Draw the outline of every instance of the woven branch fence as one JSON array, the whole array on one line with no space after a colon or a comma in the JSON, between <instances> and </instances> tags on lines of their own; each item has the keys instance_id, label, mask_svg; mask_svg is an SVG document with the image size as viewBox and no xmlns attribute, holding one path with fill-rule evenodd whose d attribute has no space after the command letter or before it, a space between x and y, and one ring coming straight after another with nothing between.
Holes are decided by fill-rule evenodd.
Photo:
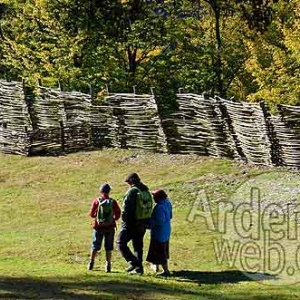
<instances>
[{"instance_id":1,"label":"woven branch fence","mask_svg":"<svg viewBox=\"0 0 300 300\"><path fill-rule=\"evenodd\" d=\"M275 116L270 114L268 108L264 103L256 104L241 102L234 102L219 98L205 99L202 95L190 94L177 94L177 100L179 109L176 113L166 116L160 115L154 95L150 94L141 95L133 94L110 94L99 104L95 104L91 95L75 92L65 92L58 89L47 88L40 86L35 94L28 93L24 84L19 82L8 82L0 80L0 151L6 153L26 155L58 154L106 147L143 149L158 152L180 153L184 154L193 153L218 157L228 157L253 164L286 166L294 168L300 168L300 107L282 105L278 107L279 115Z\"/></svg>"},{"instance_id":2,"label":"woven branch fence","mask_svg":"<svg viewBox=\"0 0 300 300\"><path fill-rule=\"evenodd\" d=\"M293 168L300 168L300 107L284 105L278 106L279 116L271 115L267 107L263 102L259 104L254 104L242 102L234 102L219 98L211 99L206 99L202 96L191 94L177 94L177 100L179 107L179 112L172 115L173 120L173 124L177 129L177 136L176 141L171 140L175 145L172 150L178 153L196 153L209 155L217 157L229 157L249 163L263 165L268 165L285 166Z\"/></svg>"},{"instance_id":3,"label":"woven branch fence","mask_svg":"<svg viewBox=\"0 0 300 300\"><path fill-rule=\"evenodd\" d=\"M26 94L26 89L23 83L0 81L0 151L6 153L29 155L37 155L48 154L52 155L105 147L132 148L166 152L167 145L154 95L118 94L109 95L98 105L93 104L91 95L75 92L67 92L39 86L36 94Z\"/></svg>"},{"instance_id":4,"label":"woven branch fence","mask_svg":"<svg viewBox=\"0 0 300 300\"><path fill-rule=\"evenodd\" d=\"M264 112L261 106L247 103L236 103L222 99L204 99L202 96L190 94L178 94L177 99L179 106L179 113L173 115L175 118L175 124L178 129L180 138L178 150L179 153L199 153L219 157L226 156L252 163L257 164L271 165L271 143L269 138L269 134Z\"/></svg>"}]
</instances>

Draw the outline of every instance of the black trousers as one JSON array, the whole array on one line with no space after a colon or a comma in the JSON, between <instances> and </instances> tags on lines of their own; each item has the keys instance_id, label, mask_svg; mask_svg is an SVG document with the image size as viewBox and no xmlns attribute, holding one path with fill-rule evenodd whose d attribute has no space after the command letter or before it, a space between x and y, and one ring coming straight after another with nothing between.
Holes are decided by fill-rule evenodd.
<instances>
[{"instance_id":1,"label":"black trousers","mask_svg":"<svg viewBox=\"0 0 300 300\"><path fill-rule=\"evenodd\" d=\"M143 257L143 240L146 230L147 229L136 232L131 230L129 230L126 228L122 228L118 235L116 243L119 250L121 254L125 259L127 262L131 262L136 265L142 265ZM128 244L131 240L134 252L132 252L128 246Z\"/></svg>"}]
</instances>

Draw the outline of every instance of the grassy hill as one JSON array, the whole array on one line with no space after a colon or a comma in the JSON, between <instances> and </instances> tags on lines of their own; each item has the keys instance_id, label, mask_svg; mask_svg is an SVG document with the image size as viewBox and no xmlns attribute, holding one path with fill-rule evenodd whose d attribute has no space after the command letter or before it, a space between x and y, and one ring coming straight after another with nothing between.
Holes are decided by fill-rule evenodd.
<instances>
[{"instance_id":1,"label":"grassy hill","mask_svg":"<svg viewBox=\"0 0 300 300\"><path fill-rule=\"evenodd\" d=\"M146 153L137 151L104 150L57 157L27 157L4 155L0 156L0 299L297 299L300 290L297 284L289 285L281 284L280 276L253 280L235 267L230 268L227 263L217 264L212 240L220 234L209 230L204 218L197 217L191 222L190 212L199 190L205 190L210 203L228 199L242 183L262 173L269 173L268 169L248 166L224 159L204 158L192 155L184 156ZM149 265L145 262L145 276L128 275L124 271L126 264L116 249L113 254L113 272L109 274L104 273L104 254L100 253L93 271L86 271L86 265L88 261L91 238L90 220L88 213L92 198L97 194L99 185L104 182L109 182L113 188L112 195L121 204L123 195L127 188L124 179L129 172L137 172L145 183L152 189L158 187L164 188L171 198L174 209L174 217L172 225L170 270L174 273L171 278L163 279L155 277ZM149 241L148 232L145 243L145 256Z\"/></svg>"}]
</instances>

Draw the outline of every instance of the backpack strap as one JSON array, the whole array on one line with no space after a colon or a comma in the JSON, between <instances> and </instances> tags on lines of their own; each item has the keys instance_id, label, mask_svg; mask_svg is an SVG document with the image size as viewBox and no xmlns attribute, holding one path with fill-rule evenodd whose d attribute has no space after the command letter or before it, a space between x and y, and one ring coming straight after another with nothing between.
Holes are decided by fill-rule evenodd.
<instances>
[{"instance_id":1,"label":"backpack strap","mask_svg":"<svg viewBox=\"0 0 300 300\"><path fill-rule=\"evenodd\" d=\"M108 201L112 202L115 200L111 198L103 199L101 199L101 197L96 198L98 199L98 203L99 205L104 201L110 200Z\"/></svg>"}]
</instances>

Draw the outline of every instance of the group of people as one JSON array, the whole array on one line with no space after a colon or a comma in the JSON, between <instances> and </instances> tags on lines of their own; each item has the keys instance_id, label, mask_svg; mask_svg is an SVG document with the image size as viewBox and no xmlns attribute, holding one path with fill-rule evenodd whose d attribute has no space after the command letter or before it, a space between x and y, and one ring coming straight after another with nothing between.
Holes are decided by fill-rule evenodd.
<instances>
[{"instance_id":1,"label":"group of people","mask_svg":"<svg viewBox=\"0 0 300 300\"><path fill-rule=\"evenodd\" d=\"M169 242L171 231L172 207L170 200L164 190L158 189L150 192L147 186L141 182L140 177L135 173L130 173L125 180L129 187L123 199L123 206L121 210L116 200L110 197L111 186L107 183L100 186L100 193L98 197L93 200L89 215L94 219L93 224L93 233L90 260L88 264L88 270L92 270L94 266L96 256L102 245L103 240L106 253L106 261L105 272L111 272L111 267L112 251L114 247L114 237L116 229L116 222L121 216L121 227L116 240L117 247L121 254L128 264L126 272L140 275L144 273L143 260L143 255L144 237L147 229L150 229L150 244L146 260L154 265L157 275L162 276L169 276L170 272L168 267L169 251ZM159 273L159 265L162 266L163 271ZM133 251L128 245L131 240ZM156 204L153 208L153 199Z\"/></svg>"}]
</instances>

